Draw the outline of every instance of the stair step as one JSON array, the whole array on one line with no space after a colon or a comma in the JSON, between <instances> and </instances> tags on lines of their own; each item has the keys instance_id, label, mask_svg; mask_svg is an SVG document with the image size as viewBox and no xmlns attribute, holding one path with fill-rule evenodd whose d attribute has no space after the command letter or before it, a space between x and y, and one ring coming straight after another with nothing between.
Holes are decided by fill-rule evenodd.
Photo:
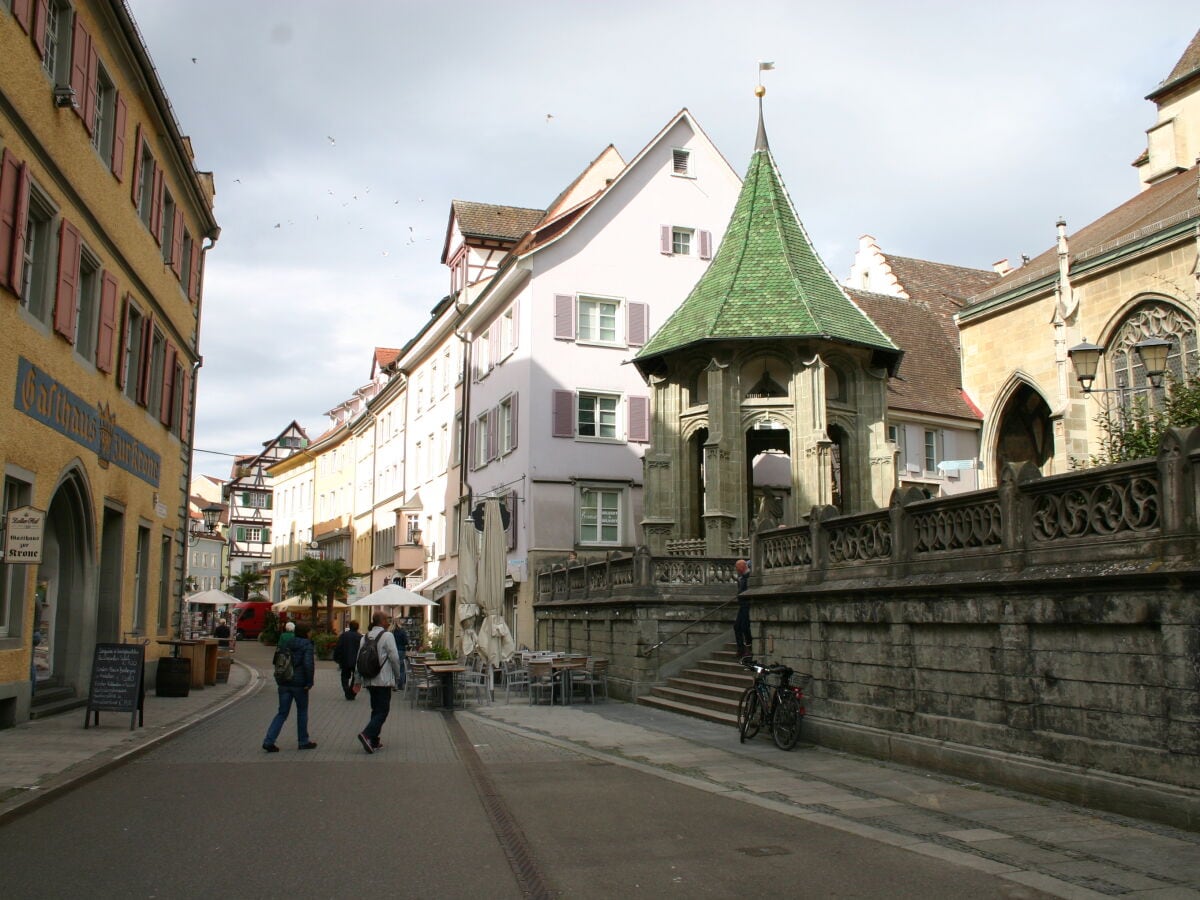
<instances>
[{"instance_id":1,"label":"stair step","mask_svg":"<svg viewBox=\"0 0 1200 900\"><path fill-rule=\"evenodd\" d=\"M677 677L685 678L733 687L743 690L752 683L752 676L744 670L737 671L717 666L702 665L682 671Z\"/></svg>"},{"instance_id":2,"label":"stair step","mask_svg":"<svg viewBox=\"0 0 1200 900\"><path fill-rule=\"evenodd\" d=\"M745 687L741 685L733 685L702 679L697 679L678 676L667 679L667 686L676 689L716 697L731 699L736 703L744 692Z\"/></svg>"},{"instance_id":3,"label":"stair step","mask_svg":"<svg viewBox=\"0 0 1200 900\"><path fill-rule=\"evenodd\" d=\"M87 697L75 697L72 691L67 690L68 696L46 702L40 702L30 708L30 719L39 719L63 713L87 706Z\"/></svg>"},{"instance_id":4,"label":"stair step","mask_svg":"<svg viewBox=\"0 0 1200 900\"><path fill-rule=\"evenodd\" d=\"M46 704L51 704L75 696L75 691L73 687L58 685L48 685L44 684L37 687L30 704L35 707Z\"/></svg>"},{"instance_id":5,"label":"stair step","mask_svg":"<svg viewBox=\"0 0 1200 900\"><path fill-rule=\"evenodd\" d=\"M699 709L712 710L735 716L740 695L729 698L691 691L681 690L668 686L658 686L651 690L650 695Z\"/></svg>"},{"instance_id":6,"label":"stair step","mask_svg":"<svg viewBox=\"0 0 1200 900\"><path fill-rule=\"evenodd\" d=\"M639 704L672 712L712 722L736 727L736 706L733 713L727 713L717 710L693 706L660 696L652 695L643 695L638 697Z\"/></svg>"}]
</instances>

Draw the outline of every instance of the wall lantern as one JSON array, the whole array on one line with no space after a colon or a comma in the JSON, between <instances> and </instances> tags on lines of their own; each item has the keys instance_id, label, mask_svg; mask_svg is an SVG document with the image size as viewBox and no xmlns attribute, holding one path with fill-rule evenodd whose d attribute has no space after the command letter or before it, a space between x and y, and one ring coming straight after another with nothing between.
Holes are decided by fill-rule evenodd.
<instances>
[{"instance_id":1,"label":"wall lantern","mask_svg":"<svg viewBox=\"0 0 1200 900\"><path fill-rule=\"evenodd\" d=\"M1067 352L1075 371L1077 380L1085 394L1096 393L1124 393L1126 388L1108 389L1096 389L1092 387L1099 367L1100 358L1106 350L1102 347L1085 341L1071 348ZM1145 370L1150 384L1156 388L1161 387L1166 368L1171 342L1162 338L1153 337L1142 340L1132 345L1138 360Z\"/></svg>"}]
</instances>

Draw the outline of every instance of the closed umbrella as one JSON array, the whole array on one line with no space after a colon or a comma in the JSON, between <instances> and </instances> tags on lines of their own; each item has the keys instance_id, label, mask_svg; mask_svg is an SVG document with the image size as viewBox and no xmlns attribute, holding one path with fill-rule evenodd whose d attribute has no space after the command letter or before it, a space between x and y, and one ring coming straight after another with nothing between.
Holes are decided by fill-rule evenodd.
<instances>
[{"instance_id":1,"label":"closed umbrella","mask_svg":"<svg viewBox=\"0 0 1200 900\"><path fill-rule=\"evenodd\" d=\"M493 667L511 658L515 648L511 633L503 619L503 606L507 543L501 518L499 498L492 497L485 500L483 547L478 571L477 600L484 616L479 633L479 648Z\"/></svg>"},{"instance_id":2,"label":"closed umbrella","mask_svg":"<svg viewBox=\"0 0 1200 900\"><path fill-rule=\"evenodd\" d=\"M480 611L476 601L477 587L477 557L476 546L477 536L470 519L465 519L460 525L459 562L457 593L457 613L460 624L460 643L463 656L468 656L477 648L477 638L475 620Z\"/></svg>"}]
</instances>

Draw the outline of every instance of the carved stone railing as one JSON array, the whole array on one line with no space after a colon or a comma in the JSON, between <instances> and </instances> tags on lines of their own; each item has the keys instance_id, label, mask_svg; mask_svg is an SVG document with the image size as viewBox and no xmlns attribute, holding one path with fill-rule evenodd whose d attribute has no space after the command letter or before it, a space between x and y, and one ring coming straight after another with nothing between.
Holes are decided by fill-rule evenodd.
<instances>
[{"instance_id":1,"label":"carved stone railing","mask_svg":"<svg viewBox=\"0 0 1200 900\"><path fill-rule=\"evenodd\" d=\"M681 588L716 585L730 585L736 582L735 558L712 558L700 556L675 556L652 558L645 547L640 547L633 556L615 557L604 560L551 566L535 575L538 602L597 599L623 594L652 591L659 588Z\"/></svg>"}]
</instances>

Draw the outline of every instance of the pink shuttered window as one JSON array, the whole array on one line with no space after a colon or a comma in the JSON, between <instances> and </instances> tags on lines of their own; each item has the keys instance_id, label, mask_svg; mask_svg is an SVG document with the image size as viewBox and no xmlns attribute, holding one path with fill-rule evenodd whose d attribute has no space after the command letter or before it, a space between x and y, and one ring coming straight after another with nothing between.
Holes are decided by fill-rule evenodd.
<instances>
[{"instance_id":1,"label":"pink shuttered window","mask_svg":"<svg viewBox=\"0 0 1200 900\"><path fill-rule=\"evenodd\" d=\"M33 12L32 29L30 34L40 59L44 59L46 52L46 31L48 15L48 0L33 0Z\"/></svg>"},{"instance_id":2,"label":"pink shuttered window","mask_svg":"<svg viewBox=\"0 0 1200 900\"><path fill-rule=\"evenodd\" d=\"M200 248L197 241L192 245L190 265L191 267L191 276L189 280L188 293L189 300L194 303L198 301L200 294L201 258Z\"/></svg>"},{"instance_id":3,"label":"pink shuttered window","mask_svg":"<svg viewBox=\"0 0 1200 900\"><path fill-rule=\"evenodd\" d=\"M8 286L17 291L20 279L11 277L14 260L19 267L23 248L19 250L15 246L19 226L23 229L23 223L18 223L17 212L20 205L19 199L23 181L27 192L27 179L23 179L25 168L12 154L4 150L0 162L0 285Z\"/></svg>"},{"instance_id":4,"label":"pink shuttered window","mask_svg":"<svg viewBox=\"0 0 1200 900\"><path fill-rule=\"evenodd\" d=\"M174 226L172 231L171 268L176 277L181 277L184 234L184 216L182 210L177 210L174 219Z\"/></svg>"},{"instance_id":5,"label":"pink shuttered window","mask_svg":"<svg viewBox=\"0 0 1200 900\"><path fill-rule=\"evenodd\" d=\"M89 136L93 135L95 128L96 106L98 95L97 87L99 76L99 56L94 43L89 37L88 43L86 67L86 81L85 92L81 100L77 95L76 109L82 108L83 122Z\"/></svg>"},{"instance_id":6,"label":"pink shuttered window","mask_svg":"<svg viewBox=\"0 0 1200 900\"><path fill-rule=\"evenodd\" d=\"M575 301L574 295L567 295L555 294L554 299L554 337L558 340L574 340L575 336L574 309Z\"/></svg>"},{"instance_id":7,"label":"pink shuttered window","mask_svg":"<svg viewBox=\"0 0 1200 900\"><path fill-rule=\"evenodd\" d=\"M180 430L180 437L185 442L189 441L191 430L191 376L184 366L181 371L183 381L181 393L182 403Z\"/></svg>"},{"instance_id":8,"label":"pink shuttered window","mask_svg":"<svg viewBox=\"0 0 1200 900\"><path fill-rule=\"evenodd\" d=\"M660 253L667 255L673 255L673 240L672 227L669 225L660 225Z\"/></svg>"},{"instance_id":9,"label":"pink shuttered window","mask_svg":"<svg viewBox=\"0 0 1200 900\"><path fill-rule=\"evenodd\" d=\"M512 450L516 448L518 444L518 394L513 393L510 399L510 416L511 442L507 450Z\"/></svg>"},{"instance_id":10,"label":"pink shuttered window","mask_svg":"<svg viewBox=\"0 0 1200 900\"><path fill-rule=\"evenodd\" d=\"M650 438L650 412L649 398L645 396L629 396L628 401L628 441L638 443L648 443Z\"/></svg>"},{"instance_id":11,"label":"pink shuttered window","mask_svg":"<svg viewBox=\"0 0 1200 900\"><path fill-rule=\"evenodd\" d=\"M162 386L160 408L158 412L160 421L169 428L173 424L172 419L174 395L174 381L176 373L176 349L171 343L167 341L165 359L162 375Z\"/></svg>"},{"instance_id":12,"label":"pink shuttered window","mask_svg":"<svg viewBox=\"0 0 1200 900\"><path fill-rule=\"evenodd\" d=\"M69 341L74 342L76 327L76 304L79 286L81 251L82 245L80 232L64 218L60 227L60 237L57 284L54 314L54 330Z\"/></svg>"},{"instance_id":13,"label":"pink shuttered window","mask_svg":"<svg viewBox=\"0 0 1200 900\"><path fill-rule=\"evenodd\" d=\"M118 352L116 378L118 388L124 389L126 382L126 359L128 355L127 348L129 338L131 311L133 305L131 296L127 294L125 300L124 312L122 320L121 338L118 345Z\"/></svg>"},{"instance_id":14,"label":"pink shuttered window","mask_svg":"<svg viewBox=\"0 0 1200 900\"><path fill-rule=\"evenodd\" d=\"M152 192L150 220L150 230L156 242L161 245L162 239L162 228L164 173L156 164L154 170Z\"/></svg>"},{"instance_id":15,"label":"pink shuttered window","mask_svg":"<svg viewBox=\"0 0 1200 900\"><path fill-rule=\"evenodd\" d=\"M560 438L573 438L575 434L574 405L574 392L565 390L553 390L552 395L552 436Z\"/></svg>"},{"instance_id":16,"label":"pink shuttered window","mask_svg":"<svg viewBox=\"0 0 1200 900\"><path fill-rule=\"evenodd\" d=\"M137 402L143 406L148 406L149 401L151 365L153 349L153 337L154 329L152 319L148 316L142 321L140 370L137 374L138 379Z\"/></svg>"},{"instance_id":17,"label":"pink shuttered window","mask_svg":"<svg viewBox=\"0 0 1200 900\"><path fill-rule=\"evenodd\" d=\"M500 334L501 330L499 322L493 322L488 331L488 341L489 357L487 363L488 371L492 370L498 363L500 356Z\"/></svg>"},{"instance_id":18,"label":"pink shuttered window","mask_svg":"<svg viewBox=\"0 0 1200 900\"><path fill-rule=\"evenodd\" d=\"M646 342L648 334L648 304L640 302L630 301L627 305L627 328L626 332L627 344L632 347L643 346Z\"/></svg>"},{"instance_id":19,"label":"pink shuttered window","mask_svg":"<svg viewBox=\"0 0 1200 900\"><path fill-rule=\"evenodd\" d=\"M699 232L699 255L701 259L708 260L712 258L712 236L710 231L703 230Z\"/></svg>"},{"instance_id":20,"label":"pink shuttered window","mask_svg":"<svg viewBox=\"0 0 1200 900\"><path fill-rule=\"evenodd\" d=\"M499 418L499 407L495 407L489 413L487 419L487 446L486 448L487 454L488 461L499 458L498 434Z\"/></svg>"},{"instance_id":21,"label":"pink shuttered window","mask_svg":"<svg viewBox=\"0 0 1200 900\"><path fill-rule=\"evenodd\" d=\"M111 170L119 182L123 180L123 171L125 155L125 131L127 123L128 110L125 99L118 94L115 101L114 125Z\"/></svg>"},{"instance_id":22,"label":"pink shuttered window","mask_svg":"<svg viewBox=\"0 0 1200 900\"><path fill-rule=\"evenodd\" d=\"M80 17L76 16L74 23L72 38L72 49L70 75L70 87L75 91L74 108L77 115L83 116L85 97L88 86L88 55L91 44L90 36L82 24ZM85 118L85 124L90 130L90 126Z\"/></svg>"},{"instance_id":23,"label":"pink shuttered window","mask_svg":"<svg viewBox=\"0 0 1200 900\"><path fill-rule=\"evenodd\" d=\"M13 0L12 5L12 14L14 19L23 31L29 33L30 29L32 4L31 0Z\"/></svg>"},{"instance_id":24,"label":"pink shuttered window","mask_svg":"<svg viewBox=\"0 0 1200 900\"><path fill-rule=\"evenodd\" d=\"M106 271L102 275L101 296L96 354L96 365L99 370L106 373L112 373L114 350L114 342L116 334L116 316L118 289L118 282L114 275Z\"/></svg>"},{"instance_id":25,"label":"pink shuttered window","mask_svg":"<svg viewBox=\"0 0 1200 900\"><path fill-rule=\"evenodd\" d=\"M135 208L139 208L140 201L139 192L142 177L143 159L143 141L140 122L135 128L135 139L133 167L131 182L131 199Z\"/></svg>"}]
</instances>

